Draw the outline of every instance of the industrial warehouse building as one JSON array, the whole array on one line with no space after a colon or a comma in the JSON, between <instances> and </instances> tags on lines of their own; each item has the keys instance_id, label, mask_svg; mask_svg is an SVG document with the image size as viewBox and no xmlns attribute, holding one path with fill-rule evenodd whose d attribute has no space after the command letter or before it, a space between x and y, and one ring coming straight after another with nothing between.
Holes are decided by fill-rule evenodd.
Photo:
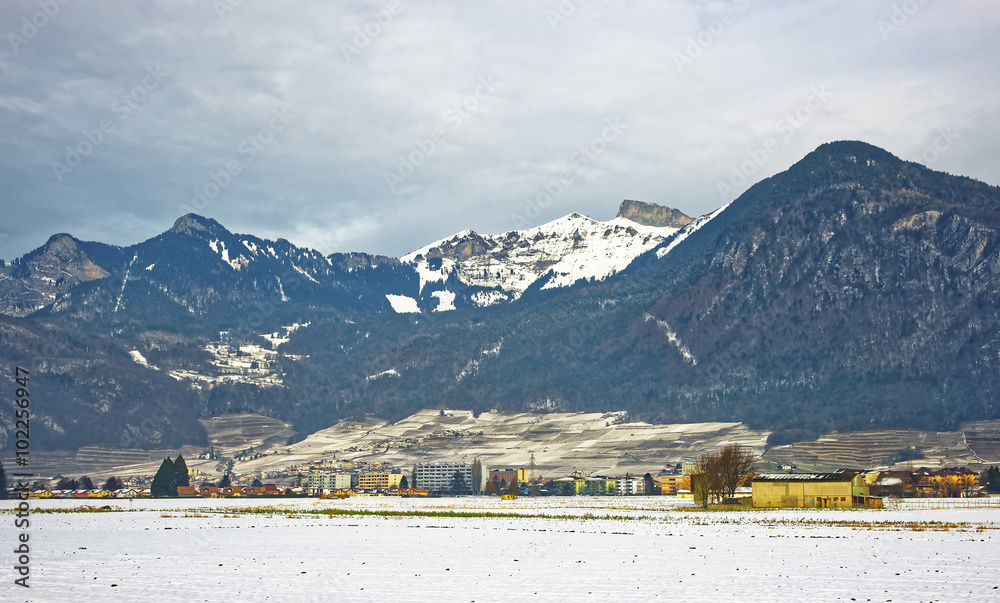
<instances>
[{"instance_id":1,"label":"industrial warehouse building","mask_svg":"<svg viewBox=\"0 0 1000 603\"><path fill-rule=\"evenodd\" d=\"M752 490L753 506L757 508L779 508L794 507L817 508L844 508L880 506L881 500L869 497L868 484L860 474L853 472L841 473L810 473L764 474L759 475L752 480Z\"/></svg>"}]
</instances>

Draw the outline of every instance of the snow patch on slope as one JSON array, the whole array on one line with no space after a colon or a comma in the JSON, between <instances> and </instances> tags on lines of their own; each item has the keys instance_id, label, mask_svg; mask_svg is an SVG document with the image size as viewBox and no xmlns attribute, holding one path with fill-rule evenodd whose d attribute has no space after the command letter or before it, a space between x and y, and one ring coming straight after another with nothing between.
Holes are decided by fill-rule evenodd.
<instances>
[{"instance_id":1,"label":"snow patch on slope","mask_svg":"<svg viewBox=\"0 0 1000 603\"><path fill-rule=\"evenodd\" d=\"M386 297L393 309L397 313L419 313L420 311L417 302L414 298L402 295L386 294Z\"/></svg>"},{"instance_id":2,"label":"snow patch on slope","mask_svg":"<svg viewBox=\"0 0 1000 603\"><path fill-rule=\"evenodd\" d=\"M239 255L231 259L230 256L229 251L226 247L224 242L218 239L214 239L208 243L213 252L218 253L224 262L229 265L232 269L238 271L249 264L249 262L244 256Z\"/></svg>"},{"instance_id":3,"label":"snow patch on slope","mask_svg":"<svg viewBox=\"0 0 1000 603\"><path fill-rule=\"evenodd\" d=\"M485 307L504 302L510 301L516 297L501 291L491 290L489 291L478 291L470 296L471 301L478 307Z\"/></svg>"},{"instance_id":4,"label":"snow patch on slope","mask_svg":"<svg viewBox=\"0 0 1000 603\"><path fill-rule=\"evenodd\" d=\"M384 377L398 377L401 375L394 369L388 369L388 370L377 373L366 377L366 381L370 382Z\"/></svg>"},{"instance_id":5,"label":"snow patch on slope","mask_svg":"<svg viewBox=\"0 0 1000 603\"><path fill-rule=\"evenodd\" d=\"M651 320L655 321L663 330L667 337L668 341L677 347L683 358L693 366L697 366L697 360L688 348L683 344L678 335L674 332L666 321L655 317L646 312L645 319L647 322Z\"/></svg>"},{"instance_id":6,"label":"snow patch on slope","mask_svg":"<svg viewBox=\"0 0 1000 603\"><path fill-rule=\"evenodd\" d=\"M454 302L456 295L454 292L443 290L441 291L435 291L431 293L432 296L437 298L439 302L434 311L442 311L455 310L456 308Z\"/></svg>"},{"instance_id":7,"label":"snow patch on slope","mask_svg":"<svg viewBox=\"0 0 1000 603\"><path fill-rule=\"evenodd\" d=\"M318 281L311 275L303 269L296 265L292 264L293 269L301 274L314 283L318 283Z\"/></svg>"},{"instance_id":8,"label":"snow patch on slope","mask_svg":"<svg viewBox=\"0 0 1000 603\"><path fill-rule=\"evenodd\" d=\"M155 370L159 370L158 368L153 366L149 364L146 358L137 350L133 350L129 352L130 356L134 362L141 365Z\"/></svg>"}]
</instances>

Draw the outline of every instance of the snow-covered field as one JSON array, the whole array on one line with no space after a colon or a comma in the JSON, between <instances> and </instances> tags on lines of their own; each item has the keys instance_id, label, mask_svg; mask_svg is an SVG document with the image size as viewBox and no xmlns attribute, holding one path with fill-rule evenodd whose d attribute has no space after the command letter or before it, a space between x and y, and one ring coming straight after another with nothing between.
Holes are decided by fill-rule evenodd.
<instances>
[{"instance_id":1,"label":"snow-covered field","mask_svg":"<svg viewBox=\"0 0 1000 603\"><path fill-rule=\"evenodd\" d=\"M19 532L9 511L0 516L0 550L6 550L0 599L18 601L502 601L529 599L543 601L667 600L688 601L774 601L790 597L802 601L1000 601L1000 575L995 566L1000 547L1000 509L970 509L869 511L750 511L705 513L665 497L577 497L515 500L459 498L426 499L358 498L340 501L294 500L101 500L116 510L92 513L31 513L31 590L13 585L12 553ZM84 505L74 500L31 501L33 509L75 509ZM1 501L0 508L11 510L15 501Z\"/></svg>"}]
</instances>

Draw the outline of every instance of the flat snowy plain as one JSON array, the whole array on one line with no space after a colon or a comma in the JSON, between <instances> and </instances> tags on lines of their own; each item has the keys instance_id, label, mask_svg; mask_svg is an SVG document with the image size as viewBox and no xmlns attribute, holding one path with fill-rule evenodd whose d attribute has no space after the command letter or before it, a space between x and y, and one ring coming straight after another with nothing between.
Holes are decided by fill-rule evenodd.
<instances>
[{"instance_id":1,"label":"flat snowy plain","mask_svg":"<svg viewBox=\"0 0 1000 603\"><path fill-rule=\"evenodd\" d=\"M13 501L0 501L2 600L45 602L92 601L477 601L725 601L1000 601L1000 509L894 510L806 510L701 512L667 497L588 497L500 500L489 498L398 499L361 497L338 501L259 499L99 500L90 504L113 506L110 512L43 513L37 509L77 509L85 503L72 500L31 500L31 590L14 585L13 551L20 530L14 528Z\"/></svg>"}]
</instances>

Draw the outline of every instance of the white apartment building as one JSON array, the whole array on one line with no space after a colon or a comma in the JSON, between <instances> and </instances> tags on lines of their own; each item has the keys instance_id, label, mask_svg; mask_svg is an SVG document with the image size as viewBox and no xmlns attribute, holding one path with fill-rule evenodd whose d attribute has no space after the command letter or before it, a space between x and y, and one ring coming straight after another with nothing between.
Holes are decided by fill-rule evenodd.
<instances>
[{"instance_id":1,"label":"white apartment building","mask_svg":"<svg viewBox=\"0 0 1000 603\"><path fill-rule=\"evenodd\" d=\"M464 477L467 491L471 491L472 479L472 470L470 465L466 464L444 463L436 462L436 463L417 464L416 475L416 487L425 489L429 492L448 492L451 487L452 479L456 471L460 472Z\"/></svg>"},{"instance_id":2,"label":"white apartment building","mask_svg":"<svg viewBox=\"0 0 1000 603\"><path fill-rule=\"evenodd\" d=\"M344 490L349 489L358 485L358 475L347 473L319 473L308 476L306 485L308 488L327 491L334 490Z\"/></svg>"}]
</instances>

